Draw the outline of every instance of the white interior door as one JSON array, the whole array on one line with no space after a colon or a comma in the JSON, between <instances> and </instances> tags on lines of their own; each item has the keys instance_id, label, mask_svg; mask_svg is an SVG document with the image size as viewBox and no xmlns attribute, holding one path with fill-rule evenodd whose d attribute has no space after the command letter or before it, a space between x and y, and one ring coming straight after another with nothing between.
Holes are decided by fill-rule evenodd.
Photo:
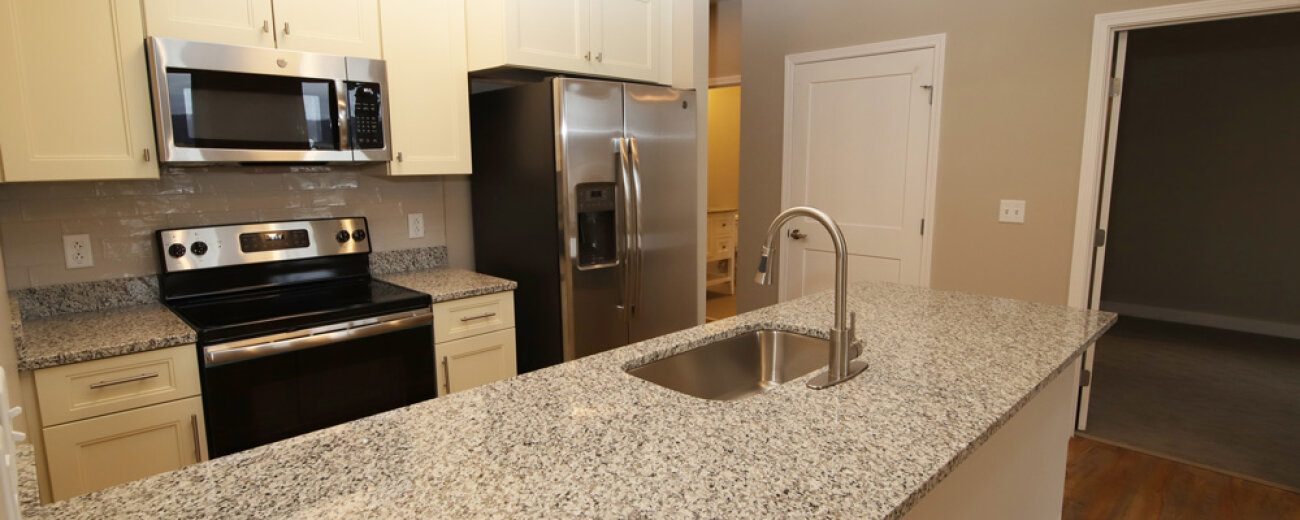
<instances>
[{"instance_id":1,"label":"white interior door","mask_svg":"<svg viewBox=\"0 0 1300 520\"><path fill-rule=\"evenodd\" d=\"M1107 133L1103 169L1102 191L1098 210L1098 229L1103 233L1108 229L1110 204L1114 175L1115 151L1118 134L1122 87L1122 76L1125 65L1127 38L1128 32L1118 32L1116 38L1115 57L1112 72L1112 80L1107 118ZM1085 376L1081 381L1076 426L1077 430L1086 430L1091 388L1091 374L1093 369L1095 353L1095 344L1089 346L1083 357L1083 369ZM1105 239L1095 241L1096 246L1094 255L1093 274L1090 286L1088 309L1099 309L1105 254Z\"/></svg>"},{"instance_id":2,"label":"white interior door","mask_svg":"<svg viewBox=\"0 0 1300 520\"><path fill-rule=\"evenodd\" d=\"M849 250L849 280L874 280L929 285L921 276L926 189L935 49L920 49L795 65L793 71L793 97L791 153L786 188L788 206L812 206L827 212L840 224ZM812 221L800 219L787 226L787 234L782 239L781 300L789 299L832 288L834 274L833 247L827 233Z\"/></svg>"}]
</instances>

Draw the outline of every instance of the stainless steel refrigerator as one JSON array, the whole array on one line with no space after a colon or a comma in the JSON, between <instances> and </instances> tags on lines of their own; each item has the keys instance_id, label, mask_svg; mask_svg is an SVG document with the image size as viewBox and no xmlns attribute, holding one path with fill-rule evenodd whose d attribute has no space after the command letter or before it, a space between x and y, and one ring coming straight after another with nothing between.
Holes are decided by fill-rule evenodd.
<instances>
[{"instance_id":1,"label":"stainless steel refrigerator","mask_svg":"<svg viewBox=\"0 0 1300 520\"><path fill-rule=\"evenodd\" d=\"M517 281L516 306L517 360L522 373L697 325L699 260L697 185L695 92L648 85L568 78L554 78L541 82L471 95L471 129L474 146L471 182L476 271Z\"/></svg>"}]
</instances>

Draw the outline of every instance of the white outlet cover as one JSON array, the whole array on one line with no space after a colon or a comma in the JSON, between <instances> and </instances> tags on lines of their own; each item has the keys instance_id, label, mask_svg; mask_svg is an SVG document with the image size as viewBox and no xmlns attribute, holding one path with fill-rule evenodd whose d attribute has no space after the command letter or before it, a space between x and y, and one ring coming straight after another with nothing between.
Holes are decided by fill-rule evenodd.
<instances>
[{"instance_id":1,"label":"white outlet cover","mask_svg":"<svg viewBox=\"0 0 1300 520\"><path fill-rule=\"evenodd\" d=\"M423 238L425 235L424 218L422 213L410 213L408 216L408 238Z\"/></svg>"},{"instance_id":2,"label":"white outlet cover","mask_svg":"<svg viewBox=\"0 0 1300 520\"><path fill-rule=\"evenodd\" d=\"M999 222L1012 223L1025 223L1025 217L1026 201L1022 200L1000 200Z\"/></svg>"},{"instance_id":3,"label":"white outlet cover","mask_svg":"<svg viewBox=\"0 0 1300 520\"><path fill-rule=\"evenodd\" d=\"M64 235L63 238L65 257L65 264L66 268L71 269L92 267L94 265L93 252L91 245L90 236L87 234L78 234L76 235Z\"/></svg>"}]
</instances>

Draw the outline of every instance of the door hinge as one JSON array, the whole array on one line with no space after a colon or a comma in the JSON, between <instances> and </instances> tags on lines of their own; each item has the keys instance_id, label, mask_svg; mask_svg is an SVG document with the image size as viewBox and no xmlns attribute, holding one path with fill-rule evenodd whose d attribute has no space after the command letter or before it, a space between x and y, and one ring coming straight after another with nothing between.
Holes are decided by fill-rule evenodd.
<instances>
[{"instance_id":1,"label":"door hinge","mask_svg":"<svg viewBox=\"0 0 1300 520\"><path fill-rule=\"evenodd\" d=\"M1090 386L1092 375L1091 371L1087 369L1083 369L1080 376L1080 380L1079 387L1085 387Z\"/></svg>"},{"instance_id":2,"label":"door hinge","mask_svg":"<svg viewBox=\"0 0 1300 520\"><path fill-rule=\"evenodd\" d=\"M925 219L921 219L920 230L920 234L924 236L925 230Z\"/></svg>"},{"instance_id":3,"label":"door hinge","mask_svg":"<svg viewBox=\"0 0 1300 520\"><path fill-rule=\"evenodd\" d=\"M1108 97L1112 98L1116 97L1120 95L1122 91L1122 78L1118 77L1112 77L1110 81L1109 89L1108 93Z\"/></svg>"},{"instance_id":4,"label":"door hinge","mask_svg":"<svg viewBox=\"0 0 1300 520\"><path fill-rule=\"evenodd\" d=\"M929 94L928 103L932 105L933 103L934 89L933 85L921 85L920 87L927 90L928 94Z\"/></svg>"},{"instance_id":5,"label":"door hinge","mask_svg":"<svg viewBox=\"0 0 1300 520\"><path fill-rule=\"evenodd\" d=\"M1100 228L1096 230L1094 240L1094 247L1101 247L1105 246L1107 237L1107 231Z\"/></svg>"}]
</instances>

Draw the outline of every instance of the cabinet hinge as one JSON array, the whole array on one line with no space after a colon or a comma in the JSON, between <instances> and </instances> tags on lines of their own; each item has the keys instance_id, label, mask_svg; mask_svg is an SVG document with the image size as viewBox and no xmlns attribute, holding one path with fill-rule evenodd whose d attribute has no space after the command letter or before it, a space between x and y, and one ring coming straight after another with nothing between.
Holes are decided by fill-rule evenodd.
<instances>
[{"instance_id":1,"label":"cabinet hinge","mask_svg":"<svg viewBox=\"0 0 1300 520\"><path fill-rule=\"evenodd\" d=\"M1109 89L1108 93L1108 97L1112 98L1116 97L1120 95L1122 91L1122 78L1118 77L1112 77L1110 81Z\"/></svg>"},{"instance_id":2,"label":"cabinet hinge","mask_svg":"<svg viewBox=\"0 0 1300 520\"><path fill-rule=\"evenodd\" d=\"M1096 230L1094 240L1094 247L1101 247L1105 246L1107 237L1107 231L1100 228Z\"/></svg>"},{"instance_id":3,"label":"cabinet hinge","mask_svg":"<svg viewBox=\"0 0 1300 520\"><path fill-rule=\"evenodd\" d=\"M1085 387L1090 386L1092 374L1090 370L1084 368L1081 373L1080 378L1079 387Z\"/></svg>"}]
</instances>

